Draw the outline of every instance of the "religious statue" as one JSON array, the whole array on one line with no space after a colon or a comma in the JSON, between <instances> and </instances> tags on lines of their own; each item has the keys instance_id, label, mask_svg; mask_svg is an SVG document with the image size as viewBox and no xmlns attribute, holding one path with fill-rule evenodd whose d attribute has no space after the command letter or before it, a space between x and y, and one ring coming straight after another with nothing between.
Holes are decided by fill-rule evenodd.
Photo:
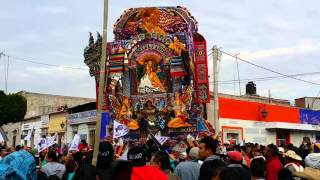
<instances>
[{"instance_id":1,"label":"religious statue","mask_svg":"<svg viewBox=\"0 0 320 180\"><path fill-rule=\"evenodd\" d=\"M156 109L153 105L151 100L149 100L145 103L144 108L142 111L142 112L144 116L148 121L150 125L155 125L156 119L155 112L156 114Z\"/></svg>"},{"instance_id":2,"label":"religious statue","mask_svg":"<svg viewBox=\"0 0 320 180\"><path fill-rule=\"evenodd\" d=\"M157 33L161 35L165 35L167 34L163 29L158 26L158 22L160 17L160 10L156 8L144 8L139 11L139 16L140 14L141 18L140 28L144 30L149 33Z\"/></svg>"},{"instance_id":3,"label":"religious statue","mask_svg":"<svg viewBox=\"0 0 320 180\"><path fill-rule=\"evenodd\" d=\"M188 114L186 111L186 107L187 99L191 97L180 97L180 93L179 92L175 92L175 98L173 104L173 109L175 117L168 122L168 127L171 128L177 128L193 126L191 124L187 122L188 118Z\"/></svg>"},{"instance_id":4,"label":"religious statue","mask_svg":"<svg viewBox=\"0 0 320 180\"><path fill-rule=\"evenodd\" d=\"M122 101L120 106L120 104L115 96L111 95L109 97L111 101L112 106L116 114L116 120L123 124L127 125L130 130L137 130L139 127L138 122L134 119L131 118L132 114L129 98L125 96L122 96Z\"/></svg>"},{"instance_id":5,"label":"religious statue","mask_svg":"<svg viewBox=\"0 0 320 180\"><path fill-rule=\"evenodd\" d=\"M145 93L146 89L148 89L152 91L153 92L166 92L166 90L156 73L154 68L155 64L160 62L161 59L155 59L155 56L151 55L145 55L144 58L140 58L138 61L139 64L144 66L144 74L140 80L138 92L143 93Z\"/></svg>"},{"instance_id":6,"label":"religious statue","mask_svg":"<svg viewBox=\"0 0 320 180\"><path fill-rule=\"evenodd\" d=\"M184 44L175 36L172 43L170 43L169 48L173 50L174 51L174 55L177 56L181 56L182 51L185 51L186 49L185 44Z\"/></svg>"}]
</instances>

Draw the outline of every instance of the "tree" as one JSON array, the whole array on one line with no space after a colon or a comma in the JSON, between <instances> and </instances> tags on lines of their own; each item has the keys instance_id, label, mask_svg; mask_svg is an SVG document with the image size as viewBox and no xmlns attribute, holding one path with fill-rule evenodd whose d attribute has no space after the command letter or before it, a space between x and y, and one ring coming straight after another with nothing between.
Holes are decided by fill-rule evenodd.
<instances>
[{"instance_id":1,"label":"tree","mask_svg":"<svg viewBox=\"0 0 320 180\"><path fill-rule=\"evenodd\" d=\"M0 126L1 126L8 123L13 123L18 122L23 120L27 110L27 101L25 97L19 94L14 94L16 93L6 95L3 91L0 91Z\"/></svg>"}]
</instances>

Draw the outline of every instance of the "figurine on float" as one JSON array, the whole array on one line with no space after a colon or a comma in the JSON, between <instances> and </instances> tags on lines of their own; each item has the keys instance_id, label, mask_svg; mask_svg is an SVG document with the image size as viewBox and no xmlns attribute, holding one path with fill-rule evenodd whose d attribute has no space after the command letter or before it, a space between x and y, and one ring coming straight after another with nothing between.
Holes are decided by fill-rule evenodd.
<instances>
[{"instance_id":1,"label":"figurine on float","mask_svg":"<svg viewBox=\"0 0 320 180\"><path fill-rule=\"evenodd\" d=\"M166 90L164 86L160 80L156 72L155 71L155 66L161 61L160 57L153 54L148 54L137 60L138 64L143 65L144 71L144 73L140 81L138 88L138 92L141 93L145 93L145 89L148 89L152 91L153 92L166 92Z\"/></svg>"},{"instance_id":2,"label":"figurine on float","mask_svg":"<svg viewBox=\"0 0 320 180\"><path fill-rule=\"evenodd\" d=\"M117 121L123 124L127 125L130 130L135 130L139 129L139 127L138 122L134 119L130 118L132 117L132 112L129 99L125 96L122 96L122 101L120 106L120 104L116 97L112 95L109 96L112 106L114 110L117 115L116 118Z\"/></svg>"},{"instance_id":3,"label":"figurine on float","mask_svg":"<svg viewBox=\"0 0 320 180\"><path fill-rule=\"evenodd\" d=\"M172 104L175 117L171 119L168 123L168 127L170 128L174 128L189 127L193 125L189 123L188 122L189 116L186 110L186 107L190 105L189 104L191 100L191 92L190 88L187 88L187 89L181 97L179 92L175 92L175 98L173 103Z\"/></svg>"}]
</instances>

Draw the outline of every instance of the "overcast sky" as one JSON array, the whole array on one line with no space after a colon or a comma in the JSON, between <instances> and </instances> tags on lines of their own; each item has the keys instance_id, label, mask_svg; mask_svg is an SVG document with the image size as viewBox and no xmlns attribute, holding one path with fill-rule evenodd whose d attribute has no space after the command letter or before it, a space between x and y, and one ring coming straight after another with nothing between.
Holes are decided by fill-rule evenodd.
<instances>
[{"instance_id":1,"label":"overcast sky","mask_svg":"<svg viewBox=\"0 0 320 180\"><path fill-rule=\"evenodd\" d=\"M196 1L192 0L187 1L177 0L109 0L109 14L108 41L113 41L112 26L125 9L132 7L151 6L174 6L181 5L187 7L199 23L199 32L206 38L209 48L216 45L226 52L233 54L240 53L238 57L285 74L294 74L314 72L320 71L320 20L319 1L311 0L304 2L296 0L227 0L200 0ZM103 18L103 0L48 0L10 1L0 0L0 51L8 55L28 60L57 65L87 68L83 62L83 50L88 42L88 32L102 32ZM21 61L16 58L11 58L9 67L8 92L16 92L22 90L63 95L90 97L95 97L94 79L90 76L87 70L66 69L33 64ZM256 82L258 95L267 96L270 89L272 97L292 100L299 97L308 96L319 96L320 86L289 79L276 79ZM219 77L220 81L238 79L235 59L224 55L221 60ZM278 76L276 74L239 62L240 79L250 79L259 77ZM230 83L220 83L219 92L239 95L238 84ZM5 85L4 59L0 63L0 89L4 89ZM302 79L320 84L320 74L297 77ZM241 83L242 93L245 93L245 83ZM212 74L212 60L209 59L210 73Z\"/></svg>"}]
</instances>

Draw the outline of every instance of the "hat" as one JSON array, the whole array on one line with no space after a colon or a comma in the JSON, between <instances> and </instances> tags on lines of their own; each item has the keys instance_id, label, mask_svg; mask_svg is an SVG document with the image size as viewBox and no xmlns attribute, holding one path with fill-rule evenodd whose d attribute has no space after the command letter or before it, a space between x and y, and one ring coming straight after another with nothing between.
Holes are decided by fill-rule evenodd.
<instances>
[{"instance_id":1,"label":"hat","mask_svg":"<svg viewBox=\"0 0 320 180\"><path fill-rule=\"evenodd\" d=\"M307 157L306 155L305 162L305 163L307 167L311 167L317 169L319 169L320 171L320 153L313 153L309 154Z\"/></svg>"},{"instance_id":2,"label":"hat","mask_svg":"<svg viewBox=\"0 0 320 180\"><path fill-rule=\"evenodd\" d=\"M285 151L283 147L278 147L278 151L283 154Z\"/></svg>"},{"instance_id":3,"label":"hat","mask_svg":"<svg viewBox=\"0 0 320 180\"><path fill-rule=\"evenodd\" d=\"M190 149L189 156L192 160L196 160L199 159L199 148L198 147L194 147Z\"/></svg>"},{"instance_id":4,"label":"hat","mask_svg":"<svg viewBox=\"0 0 320 180\"><path fill-rule=\"evenodd\" d=\"M132 162L134 166L144 166L146 163L146 156L145 152L143 148L139 146L136 146L130 149L129 150L127 155L127 159Z\"/></svg>"},{"instance_id":5,"label":"hat","mask_svg":"<svg viewBox=\"0 0 320 180\"><path fill-rule=\"evenodd\" d=\"M149 166L145 166L141 167L133 167L131 176L131 180L168 180L168 178L166 174L159 169L155 167Z\"/></svg>"},{"instance_id":6,"label":"hat","mask_svg":"<svg viewBox=\"0 0 320 180\"><path fill-rule=\"evenodd\" d=\"M284 153L285 156L292 159L299 161L302 161L302 158L298 155L294 152L296 151L288 150L287 153Z\"/></svg>"},{"instance_id":7,"label":"hat","mask_svg":"<svg viewBox=\"0 0 320 180\"><path fill-rule=\"evenodd\" d=\"M303 172L293 172L293 176L299 177L310 180L314 180L319 179L320 175L320 170L309 167L306 167Z\"/></svg>"},{"instance_id":8,"label":"hat","mask_svg":"<svg viewBox=\"0 0 320 180\"><path fill-rule=\"evenodd\" d=\"M243 158L240 152L236 151L229 151L227 154L229 158L235 161L239 162L243 160Z\"/></svg>"},{"instance_id":9,"label":"hat","mask_svg":"<svg viewBox=\"0 0 320 180\"><path fill-rule=\"evenodd\" d=\"M104 167L108 165L112 162L114 154L113 145L112 147L111 143L107 142L100 142L99 147L99 152L97 162L97 167Z\"/></svg>"}]
</instances>

